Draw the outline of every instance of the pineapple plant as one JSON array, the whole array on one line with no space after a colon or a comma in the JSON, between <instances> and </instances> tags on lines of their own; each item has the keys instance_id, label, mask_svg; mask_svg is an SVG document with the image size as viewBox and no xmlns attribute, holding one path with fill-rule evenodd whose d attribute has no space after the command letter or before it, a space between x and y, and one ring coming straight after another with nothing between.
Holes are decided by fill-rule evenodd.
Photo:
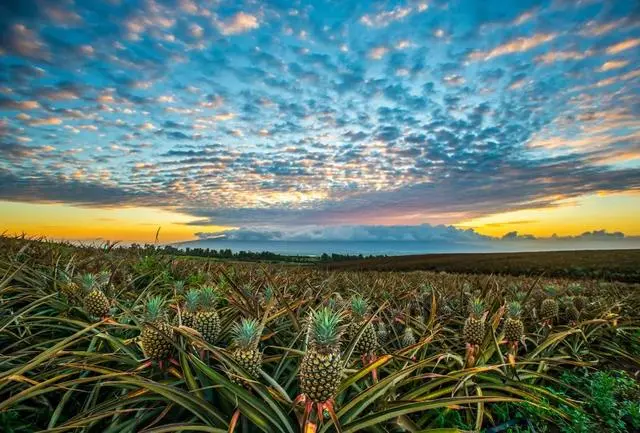
<instances>
[{"instance_id":1,"label":"pineapple plant","mask_svg":"<svg viewBox=\"0 0 640 433\"><path fill-rule=\"evenodd\" d=\"M217 296L215 290L211 287L205 287L200 294L201 309L195 314L194 327L202 336L204 340L210 344L214 344L217 340L219 336L221 328L220 319L215 307L216 306Z\"/></svg>"},{"instance_id":2,"label":"pineapple plant","mask_svg":"<svg viewBox=\"0 0 640 433\"><path fill-rule=\"evenodd\" d=\"M507 342L512 343L517 343L522 339L524 332L524 326L521 317L522 308L519 302L513 301L508 304L507 309L507 317L504 323L504 335Z\"/></svg>"},{"instance_id":3,"label":"pineapple plant","mask_svg":"<svg viewBox=\"0 0 640 433\"><path fill-rule=\"evenodd\" d=\"M183 325L194 329L197 314L200 303L200 291L196 289L193 289L188 291L185 295L184 308L182 312L181 320Z\"/></svg>"},{"instance_id":4,"label":"pineapple plant","mask_svg":"<svg viewBox=\"0 0 640 433\"><path fill-rule=\"evenodd\" d=\"M161 296L154 296L148 300L146 307L145 318L140 338L145 356L153 360L160 361L168 359L171 355L173 350L173 346L170 340L173 338L173 329L167 321L163 310L164 302Z\"/></svg>"},{"instance_id":5,"label":"pineapple plant","mask_svg":"<svg viewBox=\"0 0 640 433\"><path fill-rule=\"evenodd\" d=\"M484 310L484 304L482 300L478 298L474 298L468 305L469 315L465 322L463 330L463 336L464 340L468 345L477 346L481 344L484 338L485 333Z\"/></svg>"},{"instance_id":6,"label":"pineapple plant","mask_svg":"<svg viewBox=\"0 0 640 433\"><path fill-rule=\"evenodd\" d=\"M259 351L258 345L262 331L262 327L258 321L254 319L243 319L238 323L234 324L232 331L232 338L234 349L232 353L233 359L254 379L258 378L262 362L263 353ZM231 380L236 383L240 383L236 375L231 375Z\"/></svg>"},{"instance_id":7,"label":"pineapple plant","mask_svg":"<svg viewBox=\"0 0 640 433\"><path fill-rule=\"evenodd\" d=\"M84 308L91 316L98 317L104 317L108 315L110 310L110 302L109 300L102 290L97 277L92 273L82 275L81 283L84 294Z\"/></svg>"},{"instance_id":8,"label":"pineapple plant","mask_svg":"<svg viewBox=\"0 0 640 433\"><path fill-rule=\"evenodd\" d=\"M352 315L348 333L350 338L351 339L355 338L358 334L363 325L364 327L363 332L356 344L354 349L354 353L362 355L368 355L372 354L376 351L378 344L377 335L374 327L371 321L367 322L365 317L367 312L367 301L362 297L356 294L351 301L351 309Z\"/></svg>"},{"instance_id":9,"label":"pineapple plant","mask_svg":"<svg viewBox=\"0 0 640 433\"><path fill-rule=\"evenodd\" d=\"M300 370L300 385L302 394L315 403L323 403L332 399L340 382L343 367L340 352L340 341L341 333L340 324L341 318L339 314L326 307L312 313L308 329L308 348L303 358Z\"/></svg>"}]
</instances>

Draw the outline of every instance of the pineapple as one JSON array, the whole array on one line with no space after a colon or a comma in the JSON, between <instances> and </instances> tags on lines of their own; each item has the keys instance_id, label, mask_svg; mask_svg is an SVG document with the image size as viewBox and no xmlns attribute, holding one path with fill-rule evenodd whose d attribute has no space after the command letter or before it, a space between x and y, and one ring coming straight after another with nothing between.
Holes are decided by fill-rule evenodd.
<instances>
[{"instance_id":1,"label":"pineapple","mask_svg":"<svg viewBox=\"0 0 640 433\"><path fill-rule=\"evenodd\" d=\"M474 298L470 303L468 307L469 309L469 317L466 319L463 330L463 338L466 343L472 346L477 346L481 344L484 338L485 333L484 312L484 302L478 298Z\"/></svg>"},{"instance_id":2,"label":"pineapple","mask_svg":"<svg viewBox=\"0 0 640 433\"><path fill-rule=\"evenodd\" d=\"M547 298L542 301L541 308L541 317L546 321L553 321L557 317L559 312L559 308L558 304L556 300L552 298Z\"/></svg>"},{"instance_id":3,"label":"pineapple","mask_svg":"<svg viewBox=\"0 0 640 433\"><path fill-rule=\"evenodd\" d=\"M217 296L213 288L207 287L202 290L200 295L201 305L202 309L195 314L194 327L202 336L204 340L210 344L214 344L217 340L219 336L221 328L220 319L215 307Z\"/></svg>"},{"instance_id":4,"label":"pineapple","mask_svg":"<svg viewBox=\"0 0 640 433\"><path fill-rule=\"evenodd\" d=\"M374 327L371 322L366 322L365 316L367 312L367 303L365 299L358 295L352 298L351 302L352 320L349 327L349 338L352 339L357 336L362 326L364 326L364 330L360 338L357 342L354 349L354 354L367 355L373 354L376 350L378 345L377 335Z\"/></svg>"},{"instance_id":5,"label":"pineapple","mask_svg":"<svg viewBox=\"0 0 640 433\"><path fill-rule=\"evenodd\" d=\"M384 322L380 321L378 324L377 334L378 338L378 340L383 342L387 340L388 336L388 331L386 326Z\"/></svg>"},{"instance_id":6,"label":"pineapple","mask_svg":"<svg viewBox=\"0 0 640 433\"><path fill-rule=\"evenodd\" d=\"M522 310L520 303L515 301L508 304L507 309L507 318L504 323L504 332L505 338L508 342L512 343L520 341L522 339L524 332L524 326L520 317Z\"/></svg>"},{"instance_id":7,"label":"pineapple","mask_svg":"<svg viewBox=\"0 0 640 433\"><path fill-rule=\"evenodd\" d=\"M407 326L404 330L402 338L402 342L403 346L411 346L417 343L416 342L416 341L413 329L411 327Z\"/></svg>"},{"instance_id":8,"label":"pineapple","mask_svg":"<svg viewBox=\"0 0 640 433\"><path fill-rule=\"evenodd\" d=\"M98 317L104 317L108 315L110 310L110 304L109 300L102 290L96 276L90 273L82 276L81 284L85 294L84 301L84 308L91 316Z\"/></svg>"},{"instance_id":9,"label":"pineapple","mask_svg":"<svg viewBox=\"0 0 640 433\"><path fill-rule=\"evenodd\" d=\"M566 297L562 299L563 313L563 317L566 322L576 322L579 318L580 312L575 305L575 301L573 297Z\"/></svg>"},{"instance_id":10,"label":"pineapple","mask_svg":"<svg viewBox=\"0 0 640 433\"><path fill-rule=\"evenodd\" d=\"M148 300L146 307L146 315L141 334L141 340L145 356L153 360L160 361L168 359L171 355L173 351L173 346L170 340L173 339L173 329L166 319L163 309L164 300L159 296L155 296Z\"/></svg>"},{"instance_id":11,"label":"pineapple","mask_svg":"<svg viewBox=\"0 0 640 433\"><path fill-rule=\"evenodd\" d=\"M82 291L80 287L77 283L72 280L67 273L61 272L61 281L59 287L60 292L68 301L72 302L76 302L82 298Z\"/></svg>"},{"instance_id":12,"label":"pineapple","mask_svg":"<svg viewBox=\"0 0 640 433\"><path fill-rule=\"evenodd\" d=\"M300 384L301 392L315 403L323 403L333 398L341 379L342 370L343 368L339 349L341 333L340 324L340 315L325 307L313 313L308 330L308 348L303 358L300 370Z\"/></svg>"},{"instance_id":13,"label":"pineapple","mask_svg":"<svg viewBox=\"0 0 640 433\"><path fill-rule=\"evenodd\" d=\"M262 362L262 353L258 349L258 345L262 331L262 327L256 319L241 319L241 322L235 324L232 330L232 340L235 347L232 353L233 359L248 373L250 377L254 379L258 378ZM230 379L236 383L240 383L236 375L232 375Z\"/></svg>"},{"instance_id":14,"label":"pineapple","mask_svg":"<svg viewBox=\"0 0 640 433\"><path fill-rule=\"evenodd\" d=\"M582 295L577 295L576 297L575 295L573 302L576 308L579 312L581 312L585 311L588 304L588 300L586 296Z\"/></svg>"},{"instance_id":15,"label":"pineapple","mask_svg":"<svg viewBox=\"0 0 640 433\"><path fill-rule=\"evenodd\" d=\"M574 293L573 302L574 305L579 312L584 312L588 304L588 298L583 295L583 287L577 284L572 286L572 292Z\"/></svg>"},{"instance_id":16,"label":"pineapple","mask_svg":"<svg viewBox=\"0 0 640 433\"><path fill-rule=\"evenodd\" d=\"M182 325L192 328L196 327L195 326L195 322L200 302L200 291L196 289L193 289L188 291L185 295L184 309L182 311L181 322L182 320Z\"/></svg>"}]
</instances>

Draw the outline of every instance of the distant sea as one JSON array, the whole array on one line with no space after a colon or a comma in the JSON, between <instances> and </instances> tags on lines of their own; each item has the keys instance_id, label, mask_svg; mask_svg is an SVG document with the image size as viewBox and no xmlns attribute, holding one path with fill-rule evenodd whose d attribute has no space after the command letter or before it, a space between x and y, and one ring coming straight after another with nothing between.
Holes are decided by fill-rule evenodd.
<instances>
[{"instance_id":1,"label":"distant sea","mask_svg":"<svg viewBox=\"0 0 640 433\"><path fill-rule=\"evenodd\" d=\"M178 248L206 248L218 250L230 249L234 252L244 251L253 252L262 252L266 251L284 255L320 256L324 253L330 254L371 255L387 255L391 256L400 255L450 253L469 253L566 250L639 248L638 243L612 242L573 242L551 241L501 241L474 243L396 241L383 242L379 241L233 241L221 239L213 239L184 242L173 245Z\"/></svg>"}]
</instances>

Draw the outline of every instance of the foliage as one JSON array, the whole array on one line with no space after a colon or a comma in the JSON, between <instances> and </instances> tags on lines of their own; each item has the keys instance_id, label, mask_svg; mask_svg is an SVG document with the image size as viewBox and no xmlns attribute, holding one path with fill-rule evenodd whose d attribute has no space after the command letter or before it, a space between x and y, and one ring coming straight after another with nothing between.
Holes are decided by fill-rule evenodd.
<instances>
[{"instance_id":1,"label":"foliage","mask_svg":"<svg viewBox=\"0 0 640 433\"><path fill-rule=\"evenodd\" d=\"M138 248L76 246L22 238L1 237L0 242L0 430L10 432L50 431L121 432L203 431L298 432L302 421L315 423L316 432L370 432L473 431L604 431L638 431L638 384L630 375L640 370L638 339L640 327L640 294L636 285L582 280L580 292L588 302L578 322L561 319L555 324L543 323L538 312L548 284L556 286L560 297L573 290L570 281L532 276L479 275L438 272L388 272L330 271L320 267L279 264L225 262L163 255ZM337 352L317 354L318 362L340 359L341 365L330 371L344 372L333 395L327 419L306 419L296 399L300 393L300 363L310 349L308 334L313 340L335 346ZM213 288L221 335L213 345L179 319L189 292ZM103 275L111 317L93 320L81 301L61 293L70 278L77 284L85 274ZM462 337L470 293L483 301L484 340L470 351ZM507 305L517 295L525 331L523 342L505 342L503 333ZM373 357L362 358L353 351L371 322L387 330ZM171 359L146 359L139 340L144 329L151 330L157 344L170 344ZM352 324L349 299L356 293L369 304L356 333L345 338L341 327ZM260 353L234 357L234 342L259 343ZM153 311L162 310L163 320L149 323L145 314L150 299ZM262 364L254 376L246 367L256 361ZM402 337L409 328L416 340L406 343Z\"/></svg>"}]
</instances>

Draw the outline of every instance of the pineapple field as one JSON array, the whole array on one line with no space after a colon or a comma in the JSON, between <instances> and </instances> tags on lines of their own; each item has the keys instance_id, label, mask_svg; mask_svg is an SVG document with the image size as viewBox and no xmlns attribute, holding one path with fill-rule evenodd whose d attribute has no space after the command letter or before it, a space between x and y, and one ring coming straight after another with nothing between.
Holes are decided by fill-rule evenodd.
<instances>
[{"instance_id":1,"label":"pineapple field","mask_svg":"<svg viewBox=\"0 0 640 433\"><path fill-rule=\"evenodd\" d=\"M102 247L79 246L4 236L0 242L0 432L283 432L412 432L640 432L640 286L605 280L567 280L540 276L481 275L430 271L394 272L329 269L318 266L215 261L120 248L108 243Z\"/></svg>"}]
</instances>

